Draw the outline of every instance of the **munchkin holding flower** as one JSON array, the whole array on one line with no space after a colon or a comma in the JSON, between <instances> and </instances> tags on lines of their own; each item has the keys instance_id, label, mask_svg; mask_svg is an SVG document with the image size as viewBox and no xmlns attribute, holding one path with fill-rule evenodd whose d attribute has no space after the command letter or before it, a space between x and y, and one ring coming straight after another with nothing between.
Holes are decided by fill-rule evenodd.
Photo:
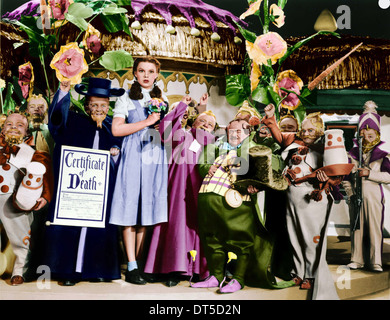
<instances>
[{"instance_id":1,"label":"munchkin holding flower","mask_svg":"<svg viewBox=\"0 0 390 320\"><path fill-rule=\"evenodd\" d=\"M59 89L55 95L49 109L49 130L55 141L55 146L53 154L53 163L56 186L58 186L59 173L61 160L61 147L64 145L90 149L109 150L112 156L118 155L121 139L114 137L111 132L111 118L107 117L110 97L119 97L124 93L124 89L111 88L111 80L96 78L89 78L88 84L75 84L75 91L86 97L85 104L85 113L70 111L71 98L70 97L71 81L67 77L61 81ZM46 249L44 263L50 267L53 277L59 280L61 284L68 286L75 284L79 281L92 280L103 280L108 281L120 278L120 271L118 249L118 237L117 228L108 223L110 215L110 202L108 202L105 228L95 228L57 225L49 224L46 229ZM111 156L108 195L111 199L115 181L116 166ZM50 222L54 218L55 206L55 195L50 210Z\"/></svg>"}]
</instances>

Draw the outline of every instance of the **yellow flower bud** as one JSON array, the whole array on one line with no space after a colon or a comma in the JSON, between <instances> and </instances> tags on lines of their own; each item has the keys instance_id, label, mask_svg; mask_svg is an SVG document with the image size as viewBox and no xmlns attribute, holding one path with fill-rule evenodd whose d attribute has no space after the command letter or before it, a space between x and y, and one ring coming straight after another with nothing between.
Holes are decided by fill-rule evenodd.
<instances>
[{"instance_id":1,"label":"yellow flower bud","mask_svg":"<svg viewBox=\"0 0 390 320\"><path fill-rule=\"evenodd\" d=\"M227 264L228 263L232 260L236 260L237 259L237 255L236 254L232 252L228 252L228 260Z\"/></svg>"},{"instance_id":2,"label":"yellow flower bud","mask_svg":"<svg viewBox=\"0 0 390 320\"><path fill-rule=\"evenodd\" d=\"M196 255L197 255L197 251L195 250L191 250L190 253L191 256L193 261L195 261Z\"/></svg>"}]
</instances>

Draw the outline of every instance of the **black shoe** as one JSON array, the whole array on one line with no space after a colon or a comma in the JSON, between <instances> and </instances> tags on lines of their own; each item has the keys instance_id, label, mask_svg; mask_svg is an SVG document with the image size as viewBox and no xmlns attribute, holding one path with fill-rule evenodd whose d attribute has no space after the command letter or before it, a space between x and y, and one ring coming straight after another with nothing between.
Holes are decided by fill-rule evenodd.
<instances>
[{"instance_id":1,"label":"black shoe","mask_svg":"<svg viewBox=\"0 0 390 320\"><path fill-rule=\"evenodd\" d=\"M142 276L143 279L149 283L152 283L161 282L161 277L158 275L157 274L143 273Z\"/></svg>"},{"instance_id":2,"label":"black shoe","mask_svg":"<svg viewBox=\"0 0 390 320\"><path fill-rule=\"evenodd\" d=\"M147 283L141 276L138 269L132 269L134 270L130 271L127 270L125 274L125 281L131 283L140 285L144 285Z\"/></svg>"},{"instance_id":3,"label":"black shoe","mask_svg":"<svg viewBox=\"0 0 390 320\"><path fill-rule=\"evenodd\" d=\"M180 281L181 280L177 279L171 278L164 282L165 286L169 287L173 287L177 285Z\"/></svg>"},{"instance_id":4,"label":"black shoe","mask_svg":"<svg viewBox=\"0 0 390 320\"><path fill-rule=\"evenodd\" d=\"M74 280L70 280L66 279L68 280L64 280L58 284L62 285L60 286L74 286L77 282Z\"/></svg>"},{"instance_id":5,"label":"black shoe","mask_svg":"<svg viewBox=\"0 0 390 320\"><path fill-rule=\"evenodd\" d=\"M113 282L109 279L103 278L93 278L89 280L89 282L94 283L104 283Z\"/></svg>"}]
</instances>

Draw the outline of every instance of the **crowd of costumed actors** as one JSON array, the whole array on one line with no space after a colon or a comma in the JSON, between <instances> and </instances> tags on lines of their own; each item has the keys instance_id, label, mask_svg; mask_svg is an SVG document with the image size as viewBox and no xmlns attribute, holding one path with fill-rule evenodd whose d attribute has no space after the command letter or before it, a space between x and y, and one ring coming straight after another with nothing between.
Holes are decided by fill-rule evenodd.
<instances>
[{"instance_id":1,"label":"crowd of costumed actors","mask_svg":"<svg viewBox=\"0 0 390 320\"><path fill-rule=\"evenodd\" d=\"M87 85L62 80L50 106L42 95L29 94L26 111L15 110L3 116L0 140L0 214L3 249L1 255L2 273L11 273L10 284L17 285L38 279L37 268L43 265L49 267L51 277L61 285L72 286L81 281L109 282L121 278L121 269L126 261L124 281L142 286L150 282L162 282L169 287L188 280L191 288L213 288L220 293L232 293L242 289L245 285L266 288L282 288L297 286L304 290L312 290L312 299L338 299L337 292L326 261L326 235L332 204L342 199L341 186L345 192L351 213L351 253L350 269L366 269L382 272L383 185L390 183L390 155L380 148L380 119L375 102L366 101L359 119L355 144L347 154L342 129L325 130L320 113L309 113L300 124L290 112L276 120L274 104L266 105L263 116L246 101L224 129L220 127L213 111L207 109L208 94L198 97L199 103L189 96L169 106L168 100L156 83L160 70L160 62L151 56L135 59L133 69L134 81L130 89L111 88L111 80L91 77ZM110 151L110 157L106 214L104 228L53 224L60 176L61 148L67 146ZM84 98L84 113L71 109L71 88ZM115 100L112 117L107 116L111 100ZM264 205L259 202L259 193L265 194ZM362 238L369 239L370 245L366 246ZM145 155L152 157L152 161L145 161Z\"/></svg>"}]
</instances>

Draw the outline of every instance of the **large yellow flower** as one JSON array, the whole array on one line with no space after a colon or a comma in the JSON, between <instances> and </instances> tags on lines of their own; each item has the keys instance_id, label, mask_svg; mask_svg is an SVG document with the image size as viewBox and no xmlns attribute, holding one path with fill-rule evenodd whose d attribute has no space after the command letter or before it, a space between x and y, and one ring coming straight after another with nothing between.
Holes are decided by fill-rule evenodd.
<instances>
[{"instance_id":1,"label":"large yellow flower","mask_svg":"<svg viewBox=\"0 0 390 320\"><path fill-rule=\"evenodd\" d=\"M254 15L260 8L260 6L262 2L262 0L258 0L250 5L248 10L242 14L241 14L239 18L242 19L246 18L247 16Z\"/></svg>"},{"instance_id":2,"label":"large yellow flower","mask_svg":"<svg viewBox=\"0 0 390 320\"><path fill-rule=\"evenodd\" d=\"M287 50L287 44L284 40L278 33L272 32L268 32L256 38L255 42L253 43L246 41L246 47L250 58L255 62L259 64L267 64L267 62L270 58L272 64L274 64L282 57L283 57Z\"/></svg>"},{"instance_id":3,"label":"large yellow flower","mask_svg":"<svg viewBox=\"0 0 390 320\"><path fill-rule=\"evenodd\" d=\"M300 101L298 97L303 86L303 82L293 70L285 70L279 74L276 82L273 89L277 92L282 99L281 106L290 110L294 110L300 105ZM292 91L296 93L290 93L283 90L281 88Z\"/></svg>"},{"instance_id":4,"label":"large yellow flower","mask_svg":"<svg viewBox=\"0 0 390 320\"><path fill-rule=\"evenodd\" d=\"M78 45L75 41L64 46L61 46L60 51L56 53L51 62L50 67L56 70L56 76L60 82L65 81L70 81L72 85L77 84L81 82L82 75L88 71L88 66L84 58L84 51L78 47Z\"/></svg>"},{"instance_id":5,"label":"large yellow flower","mask_svg":"<svg viewBox=\"0 0 390 320\"><path fill-rule=\"evenodd\" d=\"M252 59L254 64L263 65L261 64L266 64L267 62L262 52L251 42L246 40L246 49L250 58Z\"/></svg>"}]
</instances>

